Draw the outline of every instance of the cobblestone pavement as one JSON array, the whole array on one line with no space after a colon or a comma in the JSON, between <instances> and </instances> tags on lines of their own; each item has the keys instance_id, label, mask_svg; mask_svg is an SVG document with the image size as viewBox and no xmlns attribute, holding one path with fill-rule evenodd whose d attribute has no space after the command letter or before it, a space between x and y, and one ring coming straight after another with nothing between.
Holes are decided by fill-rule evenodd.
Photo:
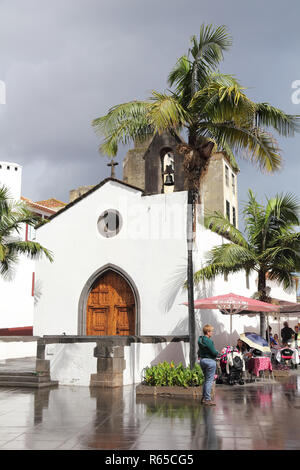
<instances>
[{"instance_id":1,"label":"cobblestone pavement","mask_svg":"<svg viewBox=\"0 0 300 470\"><path fill-rule=\"evenodd\" d=\"M70 450L115 449L132 450L137 449L160 450L233 449L300 449L300 375L295 374L279 383L251 384L253 386L217 386L216 399L217 407L203 407L196 401L171 399L135 398L135 386L127 386L120 389L106 390L84 387L60 386L54 389L40 389L0 388L0 449L21 450Z\"/></svg>"}]
</instances>

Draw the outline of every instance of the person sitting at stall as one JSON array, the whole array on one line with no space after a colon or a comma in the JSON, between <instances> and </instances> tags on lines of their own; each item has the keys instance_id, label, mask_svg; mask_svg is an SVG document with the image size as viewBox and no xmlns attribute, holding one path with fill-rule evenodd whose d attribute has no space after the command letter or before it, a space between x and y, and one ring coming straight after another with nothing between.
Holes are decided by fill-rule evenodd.
<instances>
[{"instance_id":1,"label":"person sitting at stall","mask_svg":"<svg viewBox=\"0 0 300 470\"><path fill-rule=\"evenodd\" d=\"M238 339L237 342L236 349L243 354L248 351L249 348L247 344L246 346L246 342L245 344L241 339Z\"/></svg>"},{"instance_id":2,"label":"person sitting at stall","mask_svg":"<svg viewBox=\"0 0 300 470\"><path fill-rule=\"evenodd\" d=\"M236 349L240 352L242 353L243 357L246 367L247 367L248 360L251 359L252 355L252 349L244 342L239 338L237 341Z\"/></svg>"},{"instance_id":3,"label":"person sitting at stall","mask_svg":"<svg viewBox=\"0 0 300 470\"><path fill-rule=\"evenodd\" d=\"M271 326L268 326L268 329L266 331L266 339L269 343L270 338L271 340L272 334L272 330Z\"/></svg>"},{"instance_id":4,"label":"person sitting at stall","mask_svg":"<svg viewBox=\"0 0 300 470\"><path fill-rule=\"evenodd\" d=\"M279 349L281 349L281 347L279 344L278 337L275 333L274 338L270 338L270 342L271 356L271 362L276 362L276 355ZM277 336L277 341L276 339Z\"/></svg>"},{"instance_id":5,"label":"person sitting at stall","mask_svg":"<svg viewBox=\"0 0 300 470\"><path fill-rule=\"evenodd\" d=\"M280 346L276 340L276 339L271 337L270 340L270 348L273 349L271 348L275 349L279 349L280 347Z\"/></svg>"},{"instance_id":6,"label":"person sitting at stall","mask_svg":"<svg viewBox=\"0 0 300 470\"><path fill-rule=\"evenodd\" d=\"M274 334L274 339L276 346L279 346L280 348L280 343L279 339L278 334Z\"/></svg>"}]
</instances>

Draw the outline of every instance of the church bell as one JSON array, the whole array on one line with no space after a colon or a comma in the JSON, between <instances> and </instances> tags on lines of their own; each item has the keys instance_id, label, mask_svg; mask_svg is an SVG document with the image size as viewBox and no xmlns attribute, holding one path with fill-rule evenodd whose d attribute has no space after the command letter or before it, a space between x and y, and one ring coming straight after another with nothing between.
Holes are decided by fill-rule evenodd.
<instances>
[{"instance_id":1,"label":"church bell","mask_svg":"<svg viewBox=\"0 0 300 470\"><path fill-rule=\"evenodd\" d=\"M166 179L164 183L165 186L173 186L174 184L173 176L171 174L167 174L166 177Z\"/></svg>"},{"instance_id":2,"label":"church bell","mask_svg":"<svg viewBox=\"0 0 300 470\"><path fill-rule=\"evenodd\" d=\"M174 179L173 177L174 171L171 164L166 166L166 171L163 173L167 176L166 177L164 184L166 186L173 186L174 184Z\"/></svg>"}]
</instances>

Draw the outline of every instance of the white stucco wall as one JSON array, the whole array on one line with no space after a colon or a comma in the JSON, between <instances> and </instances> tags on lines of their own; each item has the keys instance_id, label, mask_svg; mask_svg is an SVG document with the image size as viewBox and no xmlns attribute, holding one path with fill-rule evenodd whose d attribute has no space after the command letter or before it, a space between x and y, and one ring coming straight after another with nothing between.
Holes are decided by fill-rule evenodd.
<instances>
[{"instance_id":1,"label":"white stucco wall","mask_svg":"<svg viewBox=\"0 0 300 470\"><path fill-rule=\"evenodd\" d=\"M122 269L135 283L140 299L140 335L180 335L188 333L187 307L181 304L187 300L187 291L182 287L186 279L187 258L186 235L186 192L178 192L167 195L142 196L142 192L109 180L108 182L37 230L37 240L53 252L55 260L51 266L45 258L36 263L36 278L41 290L41 296L34 313L34 334L40 336L66 333L68 335L78 334L78 308L80 295L88 279L100 268L110 263ZM195 298L232 292L250 297L257 289L256 276L251 275L249 290L246 286L246 278L244 273L229 276L227 283L223 278L196 288ZM198 330L205 323L212 323L215 327L215 342L218 347L229 341L230 319L217 311L204 311L197 312ZM97 229L97 221L101 213L109 208L119 210L123 219L123 225L119 234L112 238L102 238ZM198 225L194 256L194 268L199 270L206 252L215 245L222 243L222 238ZM258 317L245 317L235 316L233 320L233 341L241 332L258 329ZM279 298L295 301L297 297L280 289L275 291Z\"/></svg>"},{"instance_id":2,"label":"white stucco wall","mask_svg":"<svg viewBox=\"0 0 300 470\"><path fill-rule=\"evenodd\" d=\"M169 362L173 361L177 366L180 362L185 366L187 366L189 362L189 344L182 341L181 342L151 343L133 343L129 346L124 347L124 358L126 362L126 368L123 373L123 381L124 385L127 385L135 383L140 383L143 379L143 372L145 368L165 361Z\"/></svg>"},{"instance_id":3,"label":"white stucco wall","mask_svg":"<svg viewBox=\"0 0 300 470\"><path fill-rule=\"evenodd\" d=\"M92 342L90 343L84 343L50 344L45 347L45 359L50 361L51 380L58 380L60 385L67 385L90 386L90 375L97 373L97 358L94 357L94 348L98 345Z\"/></svg>"},{"instance_id":4,"label":"white stucco wall","mask_svg":"<svg viewBox=\"0 0 300 470\"><path fill-rule=\"evenodd\" d=\"M20 255L18 263L14 266L14 271L9 279L4 280L0 275L0 328L7 328L29 326L33 326L33 320L34 298L32 295L32 274L35 269L35 262L27 257ZM12 198L18 201L21 197L22 167L16 163L0 161L0 186L4 185L9 189L9 193ZM25 225L17 236L25 241Z\"/></svg>"},{"instance_id":5,"label":"white stucco wall","mask_svg":"<svg viewBox=\"0 0 300 470\"><path fill-rule=\"evenodd\" d=\"M8 328L29 326L33 326L34 298L32 295L32 274L35 269L35 262L21 255L15 268L15 272L12 279L5 280L0 275L0 328Z\"/></svg>"},{"instance_id":6,"label":"white stucco wall","mask_svg":"<svg viewBox=\"0 0 300 470\"><path fill-rule=\"evenodd\" d=\"M0 161L0 186L5 185L9 190L10 197L15 200L19 200L21 196L22 171L22 166L16 163L12 162Z\"/></svg>"},{"instance_id":7,"label":"white stucco wall","mask_svg":"<svg viewBox=\"0 0 300 470\"><path fill-rule=\"evenodd\" d=\"M45 351L45 359L50 361L51 380L58 380L60 385L66 385L89 386L91 374L97 374L97 358L94 357L94 349L98 344L94 342L86 343L73 343L47 344ZM133 343L129 346L124 347L125 368L123 372L123 384L128 385L142 382L144 368L165 361L169 362L173 360L176 365L181 362L185 366L188 364L189 344L182 341L172 343L168 342L152 343Z\"/></svg>"},{"instance_id":8,"label":"white stucco wall","mask_svg":"<svg viewBox=\"0 0 300 470\"><path fill-rule=\"evenodd\" d=\"M140 192L113 182L109 182L96 191L53 219L50 223L37 229L37 240L51 250L55 257L55 262L51 265L44 260L38 262L36 268L36 279L40 286L42 294L35 311L34 324L34 335L66 333L70 335L78 333L78 306L80 294L90 276L102 266L110 263L119 267L131 277L136 285L141 301L141 325L140 334L166 334L171 333L186 315L186 307L177 304L170 315L164 313L164 304L168 301L167 297L175 284L170 285L172 275L178 287L178 274L181 284L185 276L186 264L185 233L176 222L181 220L186 198L185 192L168 195L161 195L149 197L142 197ZM116 208L123 216L123 228L115 238L102 238L97 229L97 220L101 213L108 208ZM157 227L165 227L182 232L173 239L160 237L168 234L161 234ZM172 218L168 206L170 197L173 201ZM161 219L161 225L155 221ZM148 231L152 233L148 240Z\"/></svg>"},{"instance_id":9,"label":"white stucco wall","mask_svg":"<svg viewBox=\"0 0 300 470\"><path fill-rule=\"evenodd\" d=\"M21 341L8 341L0 339L0 360L2 361L6 359L16 358L35 357L37 350L37 339L30 341L31 340Z\"/></svg>"}]
</instances>

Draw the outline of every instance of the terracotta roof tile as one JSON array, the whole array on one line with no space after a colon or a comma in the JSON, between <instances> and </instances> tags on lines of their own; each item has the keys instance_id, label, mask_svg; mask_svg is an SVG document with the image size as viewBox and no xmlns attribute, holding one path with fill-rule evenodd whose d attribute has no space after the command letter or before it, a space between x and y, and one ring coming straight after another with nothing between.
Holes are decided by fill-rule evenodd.
<instances>
[{"instance_id":1,"label":"terracotta roof tile","mask_svg":"<svg viewBox=\"0 0 300 470\"><path fill-rule=\"evenodd\" d=\"M33 201L28 198L21 196L21 200L23 201L29 206L34 209L38 209L42 211L44 211L50 214L51 215L56 213L59 209L60 208L64 207L65 206L55 207L57 208L52 207L52 208L47 206Z\"/></svg>"},{"instance_id":2,"label":"terracotta roof tile","mask_svg":"<svg viewBox=\"0 0 300 470\"><path fill-rule=\"evenodd\" d=\"M54 198L51 198L47 200L37 201L36 200L36 204L39 204L48 207L65 207L67 204Z\"/></svg>"}]
</instances>

